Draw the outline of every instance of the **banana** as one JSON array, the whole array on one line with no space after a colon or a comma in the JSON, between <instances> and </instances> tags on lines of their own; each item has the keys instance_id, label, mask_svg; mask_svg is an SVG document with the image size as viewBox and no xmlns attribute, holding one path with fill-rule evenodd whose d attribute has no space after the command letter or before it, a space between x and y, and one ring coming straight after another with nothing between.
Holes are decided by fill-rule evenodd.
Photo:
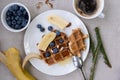
<instances>
[{"instance_id":1,"label":"banana","mask_svg":"<svg viewBox=\"0 0 120 80\"><path fill-rule=\"evenodd\" d=\"M22 68L21 63L21 59L20 55L19 50L13 47L11 48L10 48L2 53L1 51L0 54L0 62L1 62L7 66L7 67L16 79L17 80L36 80L33 76L24 69Z\"/></svg>"},{"instance_id":2,"label":"banana","mask_svg":"<svg viewBox=\"0 0 120 80\"><path fill-rule=\"evenodd\" d=\"M48 17L48 21L52 24L60 28L61 29L63 29L70 26L71 24L72 23L68 22L61 17L56 15L51 15L49 16Z\"/></svg>"},{"instance_id":3,"label":"banana","mask_svg":"<svg viewBox=\"0 0 120 80\"><path fill-rule=\"evenodd\" d=\"M46 51L46 50L50 43L51 42L55 39L56 35L54 32L49 32L51 33L46 34L38 45L38 47L37 45L38 49L45 51Z\"/></svg>"},{"instance_id":4,"label":"banana","mask_svg":"<svg viewBox=\"0 0 120 80\"><path fill-rule=\"evenodd\" d=\"M32 54L28 54L24 59L22 65L23 70L24 68L24 67L28 61L29 60L33 58L35 58L42 59L42 58L39 54L31 53Z\"/></svg>"}]
</instances>

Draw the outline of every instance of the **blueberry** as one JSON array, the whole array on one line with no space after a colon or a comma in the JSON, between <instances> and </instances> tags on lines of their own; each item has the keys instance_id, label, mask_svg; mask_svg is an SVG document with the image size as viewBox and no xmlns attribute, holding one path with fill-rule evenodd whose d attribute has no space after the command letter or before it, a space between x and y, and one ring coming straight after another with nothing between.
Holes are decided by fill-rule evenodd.
<instances>
[{"instance_id":1,"label":"blueberry","mask_svg":"<svg viewBox=\"0 0 120 80\"><path fill-rule=\"evenodd\" d=\"M6 16L6 21L8 21L12 19L8 16Z\"/></svg>"},{"instance_id":2,"label":"blueberry","mask_svg":"<svg viewBox=\"0 0 120 80\"><path fill-rule=\"evenodd\" d=\"M51 31L53 30L53 27L52 26L48 26L48 30Z\"/></svg>"},{"instance_id":3,"label":"blueberry","mask_svg":"<svg viewBox=\"0 0 120 80\"><path fill-rule=\"evenodd\" d=\"M18 20L17 23L19 26L21 23L21 21Z\"/></svg>"},{"instance_id":4,"label":"blueberry","mask_svg":"<svg viewBox=\"0 0 120 80\"><path fill-rule=\"evenodd\" d=\"M58 41L61 43L65 42L64 41L61 37Z\"/></svg>"},{"instance_id":5,"label":"blueberry","mask_svg":"<svg viewBox=\"0 0 120 80\"><path fill-rule=\"evenodd\" d=\"M24 7L20 6L20 9L18 10L24 11L25 10Z\"/></svg>"},{"instance_id":6,"label":"blueberry","mask_svg":"<svg viewBox=\"0 0 120 80\"><path fill-rule=\"evenodd\" d=\"M6 16L11 16L12 14L12 12L8 10L6 13Z\"/></svg>"},{"instance_id":7,"label":"blueberry","mask_svg":"<svg viewBox=\"0 0 120 80\"><path fill-rule=\"evenodd\" d=\"M19 6L18 5L14 5L10 7L11 9L15 11L19 9Z\"/></svg>"},{"instance_id":8,"label":"blueberry","mask_svg":"<svg viewBox=\"0 0 120 80\"><path fill-rule=\"evenodd\" d=\"M51 53L50 55L50 52L46 52L44 55L44 57L50 57Z\"/></svg>"},{"instance_id":9,"label":"blueberry","mask_svg":"<svg viewBox=\"0 0 120 80\"><path fill-rule=\"evenodd\" d=\"M12 24L15 25L16 23L16 21L14 20L12 20Z\"/></svg>"},{"instance_id":10,"label":"blueberry","mask_svg":"<svg viewBox=\"0 0 120 80\"><path fill-rule=\"evenodd\" d=\"M22 27L25 27L27 23L26 22L24 19L21 24Z\"/></svg>"},{"instance_id":11,"label":"blueberry","mask_svg":"<svg viewBox=\"0 0 120 80\"><path fill-rule=\"evenodd\" d=\"M15 19L16 20L18 21L19 20L19 16L16 16Z\"/></svg>"},{"instance_id":12,"label":"blueberry","mask_svg":"<svg viewBox=\"0 0 120 80\"><path fill-rule=\"evenodd\" d=\"M17 24L22 24L23 20L21 17L17 20Z\"/></svg>"},{"instance_id":13,"label":"blueberry","mask_svg":"<svg viewBox=\"0 0 120 80\"><path fill-rule=\"evenodd\" d=\"M20 25L15 25L15 27L13 28L17 29L21 29Z\"/></svg>"},{"instance_id":14,"label":"blueberry","mask_svg":"<svg viewBox=\"0 0 120 80\"><path fill-rule=\"evenodd\" d=\"M15 19L14 16L11 16L11 20L14 20Z\"/></svg>"},{"instance_id":15,"label":"blueberry","mask_svg":"<svg viewBox=\"0 0 120 80\"><path fill-rule=\"evenodd\" d=\"M42 28L42 25L41 24L37 24L37 28Z\"/></svg>"},{"instance_id":16,"label":"blueberry","mask_svg":"<svg viewBox=\"0 0 120 80\"><path fill-rule=\"evenodd\" d=\"M22 21L23 21L27 20L23 17L21 17Z\"/></svg>"},{"instance_id":17,"label":"blueberry","mask_svg":"<svg viewBox=\"0 0 120 80\"><path fill-rule=\"evenodd\" d=\"M55 42L51 42L49 45L50 47L54 47L55 46Z\"/></svg>"},{"instance_id":18,"label":"blueberry","mask_svg":"<svg viewBox=\"0 0 120 80\"><path fill-rule=\"evenodd\" d=\"M37 28L39 28L41 32L44 32L45 30L44 26L43 28L41 24L37 24Z\"/></svg>"},{"instance_id":19,"label":"blueberry","mask_svg":"<svg viewBox=\"0 0 120 80\"><path fill-rule=\"evenodd\" d=\"M14 10L10 7L8 10L11 12Z\"/></svg>"},{"instance_id":20,"label":"blueberry","mask_svg":"<svg viewBox=\"0 0 120 80\"><path fill-rule=\"evenodd\" d=\"M55 54L59 52L58 48L54 48L53 50L53 54L54 52Z\"/></svg>"},{"instance_id":21,"label":"blueberry","mask_svg":"<svg viewBox=\"0 0 120 80\"><path fill-rule=\"evenodd\" d=\"M10 27L14 29L15 29L15 25L11 24L11 26Z\"/></svg>"},{"instance_id":22,"label":"blueberry","mask_svg":"<svg viewBox=\"0 0 120 80\"><path fill-rule=\"evenodd\" d=\"M17 15L21 16L22 14L22 13L19 9L17 12Z\"/></svg>"},{"instance_id":23,"label":"blueberry","mask_svg":"<svg viewBox=\"0 0 120 80\"><path fill-rule=\"evenodd\" d=\"M22 17L18 17L20 18L17 20L22 22L23 18Z\"/></svg>"},{"instance_id":24,"label":"blueberry","mask_svg":"<svg viewBox=\"0 0 120 80\"><path fill-rule=\"evenodd\" d=\"M19 10L20 6L18 5L14 5L14 10Z\"/></svg>"},{"instance_id":25,"label":"blueberry","mask_svg":"<svg viewBox=\"0 0 120 80\"><path fill-rule=\"evenodd\" d=\"M60 31L57 30L56 32L56 36L60 36L61 32L60 34Z\"/></svg>"},{"instance_id":26,"label":"blueberry","mask_svg":"<svg viewBox=\"0 0 120 80\"><path fill-rule=\"evenodd\" d=\"M25 17L24 18L28 20L28 14L27 14L23 16Z\"/></svg>"},{"instance_id":27,"label":"blueberry","mask_svg":"<svg viewBox=\"0 0 120 80\"><path fill-rule=\"evenodd\" d=\"M26 24L28 23L28 19L25 20Z\"/></svg>"},{"instance_id":28,"label":"blueberry","mask_svg":"<svg viewBox=\"0 0 120 80\"><path fill-rule=\"evenodd\" d=\"M12 11L13 16L19 15L15 12L17 11Z\"/></svg>"},{"instance_id":29,"label":"blueberry","mask_svg":"<svg viewBox=\"0 0 120 80\"><path fill-rule=\"evenodd\" d=\"M11 21L7 21L7 23L10 27L12 24L12 22Z\"/></svg>"},{"instance_id":30,"label":"blueberry","mask_svg":"<svg viewBox=\"0 0 120 80\"><path fill-rule=\"evenodd\" d=\"M40 31L43 32L45 31L45 28L41 27L43 28L40 28Z\"/></svg>"},{"instance_id":31,"label":"blueberry","mask_svg":"<svg viewBox=\"0 0 120 80\"><path fill-rule=\"evenodd\" d=\"M25 9L23 12L23 15L26 15L27 13L27 11Z\"/></svg>"}]
</instances>

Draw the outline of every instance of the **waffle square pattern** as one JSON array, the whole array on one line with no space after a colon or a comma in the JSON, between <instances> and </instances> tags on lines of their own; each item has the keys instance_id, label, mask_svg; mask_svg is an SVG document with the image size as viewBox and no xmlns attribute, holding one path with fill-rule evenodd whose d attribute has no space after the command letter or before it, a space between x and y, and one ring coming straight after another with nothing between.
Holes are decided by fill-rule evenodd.
<instances>
[{"instance_id":1,"label":"waffle square pattern","mask_svg":"<svg viewBox=\"0 0 120 80\"><path fill-rule=\"evenodd\" d=\"M69 44L68 38L65 33L61 32L60 33L59 35L56 35L56 37L49 45L46 51L44 51L40 50L41 54L42 57L47 64L50 65L54 64L60 61L62 61L71 56L71 53L68 47L68 42ZM56 30L55 32L57 32Z\"/></svg>"}]
</instances>

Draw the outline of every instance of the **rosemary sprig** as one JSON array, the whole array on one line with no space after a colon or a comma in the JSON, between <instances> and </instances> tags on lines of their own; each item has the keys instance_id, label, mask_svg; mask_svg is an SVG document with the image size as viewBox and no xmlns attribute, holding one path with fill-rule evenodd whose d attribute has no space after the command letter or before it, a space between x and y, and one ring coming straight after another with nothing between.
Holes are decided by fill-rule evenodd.
<instances>
[{"instance_id":1,"label":"rosemary sprig","mask_svg":"<svg viewBox=\"0 0 120 80\"><path fill-rule=\"evenodd\" d=\"M99 51L101 44L102 43L98 43L97 47L94 53L95 54L94 57L91 69L91 74L90 72L91 76L90 74L90 80L94 80L94 77L96 66L97 61L98 57Z\"/></svg>"},{"instance_id":2,"label":"rosemary sprig","mask_svg":"<svg viewBox=\"0 0 120 80\"><path fill-rule=\"evenodd\" d=\"M90 42L90 46L92 53L92 54L94 60L94 56L95 54L94 53L95 49L94 42L93 42L91 34L89 32Z\"/></svg>"},{"instance_id":3,"label":"rosemary sprig","mask_svg":"<svg viewBox=\"0 0 120 80\"><path fill-rule=\"evenodd\" d=\"M102 40L100 35L99 28L97 26L95 29L97 38L98 38L101 43L100 50L102 52L105 64L109 67L111 68L112 66L109 60L105 50L103 45Z\"/></svg>"},{"instance_id":4,"label":"rosemary sprig","mask_svg":"<svg viewBox=\"0 0 120 80\"><path fill-rule=\"evenodd\" d=\"M102 40L100 35L99 28L97 27L95 28L96 36L97 37L97 47L95 49L94 44L92 40L92 38L90 38L91 39L91 50L92 50L92 54L93 54L93 61L92 61L91 74L90 74L90 79L89 80L94 80L95 69L96 70L96 64L97 64L97 61L98 59L97 59L99 54L99 51L101 51L103 55L104 58L105 64L107 64L107 66L111 68L112 66L111 66L111 63L109 62L109 60L105 51L104 46L103 46ZM91 36L90 37L91 37Z\"/></svg>"},{"instance_id":5,"label":"rosemary sprig","mask_svg":"<svg viewBox=\"0 0 120 80\"><path fill-rule=\"evenodd\" d=\"M96 48L94 52L93 51L94 57L92 63L91 71L90 76L90 80L94 80L94 76L96 68L96 64L98 59L99 49L100 51L101 43L99 37L97 36L97 43L98 43ZM95 34L97 35L97 33Z\"/></svg>"}]
</instances>

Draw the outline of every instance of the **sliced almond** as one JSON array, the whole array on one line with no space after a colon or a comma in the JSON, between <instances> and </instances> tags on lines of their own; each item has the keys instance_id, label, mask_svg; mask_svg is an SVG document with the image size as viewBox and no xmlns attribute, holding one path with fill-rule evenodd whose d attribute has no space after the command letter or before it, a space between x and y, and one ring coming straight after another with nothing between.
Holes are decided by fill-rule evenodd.
<instances>
[{"instance_id":1,"label":"sliced almond","mask_svg":"<svg viewBox=\"0 0 120 80\"><path fill-rule=\"evenodd\" d=\"M46 4L51 8L53 8L53 4L51 3Z\"/></svg>"},{"instance_id":2,"label":"sliced almond","mask_svg":"<svg viewBox=\"0 0 120 80\"><path fill-rule=\"evenodd\" d=\"M36 8L39 9L43 6L43 2L39 2L36 4Z\"/></svg>"},{"instance_id":3,"label":"sliced almond","mask_svg":"<svg viewBox=\"0 0 120 80\"><path fill-rule=\"evenodd\" d=\"M70 26L71 23L67 21L61 17L56 15L51 15L49 16L48 17L48 21L52 24L60 28L61 29L63 29L69 26Z\"/></svg>"},{"instance_id":4,"label":"sliced almond","mask_svg":"<svg viewBox=\"0 0 120 80\"><path fill-rule=\"evenodd\" d=\"M68 43L70 51L73 53L73 51L71 47L72 43L70 41L69 44Z\"/></svg>"},{"instance_id":5,"label":"sliced almond","mask_svg":"<svg viewBox=\"0 0 120 80\"><path fill-rule=\"evenodd\" d=\"M55 39L56 35L54 32L49 32L51 33L46 34L42 39L38 45L38 49L45 51L46 51L46 50L50 43L51 42Z\"/></svg>"}]
</instances>

